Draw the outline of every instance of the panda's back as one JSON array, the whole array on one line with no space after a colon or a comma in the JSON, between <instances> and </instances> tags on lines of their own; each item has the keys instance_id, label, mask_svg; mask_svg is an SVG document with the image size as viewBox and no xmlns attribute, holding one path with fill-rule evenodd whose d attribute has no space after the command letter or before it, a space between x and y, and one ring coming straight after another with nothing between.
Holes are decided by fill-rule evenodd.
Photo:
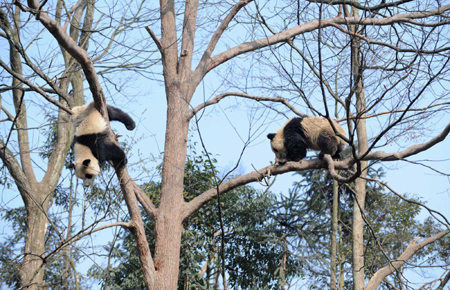
<instances>
[{"instance_id":1,"label":"panda's back","mask_svg":"<svg viewBox=\"0 0 450 290\"><path fill-rule=\"evenodd\" d=\"M93 101L87 105L79 107L74 108L76 113L73 119L74 125L74 135L77 136L95 134L104 132L108 128L108 124L101 115L100 113L95 107Z\"/></svg>"},{"instance_id":2,"label":"panda's back","mask_svg":"<svg viewBox=\"0 0 450 290\"><path fill-rule=\"evenodd\" d=\"M301 125L311 144L307 144L309 148L318 151L322 150L318 146L318 139L320 135L324 135L329 136L332 138L336 138L339 144L343 142L345 143L342 139L336 136L332 127L327 119L323 117L307 117L302 119ZM346 136L345 130L338 124L333 120L336 130L343 135Z\"/></svg>"}]
</instances>

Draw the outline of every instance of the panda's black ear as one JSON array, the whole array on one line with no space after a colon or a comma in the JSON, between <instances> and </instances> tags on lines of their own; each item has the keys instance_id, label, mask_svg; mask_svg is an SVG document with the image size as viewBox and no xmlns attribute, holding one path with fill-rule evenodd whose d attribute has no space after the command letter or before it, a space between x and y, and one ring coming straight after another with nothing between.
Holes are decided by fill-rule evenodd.
<instances>
[{"instance_id":1,"label":"panda's black ear","mask_svg":"<svg viewBox=\"0 0 450 290\"><path fill-rule=\"evenodd\" d=\"M91 160L89 159L85 159L82 164L83 164L84 167L87 167L89 164Z\"/></svg>"},{"instance_id":2,"label":"panda's black ear","mask_svg":"<svg viewBox=\"0 0 450 290\"><path fill-rule=\"evenodd\" d=\"M75 168L75 163L74 162L70 163L67 167L68 169L72 169Z\"/></svg>"},{"instance_id":3,"label":"panda's black ear","mask_svg":"<svg viewBox=\"0 0 450 290\"><path fill-rule=\"evenodd\" d=\"M272 140L275 136L277 134L273 133L269 133L267 136L268 139Z\"/></svg>"}]
</instances>

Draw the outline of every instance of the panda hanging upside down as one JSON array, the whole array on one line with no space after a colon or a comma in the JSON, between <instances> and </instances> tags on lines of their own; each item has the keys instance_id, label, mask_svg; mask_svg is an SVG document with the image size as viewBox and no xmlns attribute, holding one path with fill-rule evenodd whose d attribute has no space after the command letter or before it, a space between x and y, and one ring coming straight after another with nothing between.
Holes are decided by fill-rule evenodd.
<instances>
[{"instance_id":1,"label":"panda hanging upside down","mask_svg":"<svg viewBox=\"0 0 450 290\"><path fill-rule=\"evenodd\" d=\"M304 118L295 118L291 119L275 133L271 133L266 136L271 140L271 147L276 156L276 165L282 165L289 161L299 161L306 157L307 148L313 150L320 151L319 158L322 159L325 153L331 155L333 159L342 159L341 153L346 143L342 138L338 137L327 119L323 117L308 117ZM334 127L341 135L346 136L346 133L343 127L333 120Z\"/></svg>"},{"instance_id":2,"label":"panda hanging upside down","mask_svg":"<svg viewBox=\"0 0 450 290\"><path fill-rule=\"evenodd\" d=\"M88 104L83 106L74 107L72 110L74 114L72 117L74 129L74 136L72 146L74 154L74 162L67 167L71 169L74 168L76 176L83 180L84 187L92 186L94 179L100 172L100 165L105 161L111 161L115 164L119 164L119 166L126 166L127 159L123 150L111 140L108 128L108 122L103 118L98 110L94 107L94 101ZM134 121L128 114L117 108L107 105L108 116L110 121L119 121L123 123L128 130L133 130L136 126Z\"/></svg>"}]
</instances>

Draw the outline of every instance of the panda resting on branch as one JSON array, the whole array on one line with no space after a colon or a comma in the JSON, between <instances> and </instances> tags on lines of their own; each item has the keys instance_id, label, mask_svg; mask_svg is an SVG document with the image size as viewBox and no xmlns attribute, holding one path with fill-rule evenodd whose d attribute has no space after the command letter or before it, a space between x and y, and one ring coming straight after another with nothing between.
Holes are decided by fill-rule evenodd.
<instances>
[{"instance_id":1,"label":"panda resting on branch","mask_svg":"<svg viewBox=\"0 0 450 290\"><path fill-rule=\"evenodd\" d=\"M84 187L92 186L94 179L100 172L100 165L106 161L110 161L121 166L125 166L128 161L124 152L111 138L109 134L108 123L101 115L99 111L95 108L94 101L88 104L83 106L74 107L72 110L74 114L72 116L74 131L74 136L72 146L74 157L74 161L67 167L71 169L74 168L76 176L83 180ZM117 108L107 105L108 116L110 121L119 121L123 123L128 130L133 130L136 126L134 121L128 114Z\"/></svg>"},{"instance_id":2,"label":"panda resting on branch","mask_svg":"<svg viewBox=\"0 0 450 290\"><path fill-rule=\"evenodd\" d=\"M271 147L276 156L276 164L282 165L289 161L299 161L306 157L307 148L313 150L320 151L319 158L322 159L325 153L331 155L333 159L342 159L342 152L346 142L341 138L337 136L330 124L329 120L323 117L307 117L303 118L293 118L287 121L287 123L274 133L266 135L271 141ZM333 124L337 132L346 137L346 133L343 127L333 120Z\"/></svg>"}]
</instances>

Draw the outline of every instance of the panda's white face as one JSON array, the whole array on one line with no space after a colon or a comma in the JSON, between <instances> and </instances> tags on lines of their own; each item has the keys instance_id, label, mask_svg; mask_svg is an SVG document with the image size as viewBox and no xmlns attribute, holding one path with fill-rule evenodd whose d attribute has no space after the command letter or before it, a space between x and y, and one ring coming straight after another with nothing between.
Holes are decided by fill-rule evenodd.
<instances>
[{"instance_id":1,"label":"panda's white face","mask_svg":"<svg viewBox=\"0 0 450 290\"><path fill-rule=\"evenodd\" d=\"M288 160L287 159L288 151L286 147L285 146L284 133L284 129L287 123L274 133L269 134L266 136L270 139L271 147L271 148L274 153L276 157L275 161L277 165L281 165L285 164Z\"/></svg>"},{"instance_id":2,"label":"panda's white face","mask_svg":"<svg viewBox=\"0 0 450 290\"><path fill-rule=\"evenodd\" d=\"M73 147L75 159L73 163L69 165L69 169L75 169L75 173L77 177L83 180L83 185L86 187L92 186L95 178L100 172L100 168L99 163L88 147L81 144L75 143Z\"/></svg>"},{"instance_id":3,"label":"panda's white face","mask_svg":"<svg viewBox=\"0 0 450 290\"><path fill-rule=\"evenodd\" d=\"M284 145L284 139L280 135L278 131L277 133L269 134L268 137L271 141L271 148L274 153L276 157L276 164L282 165L286 163L288 161L287 158L287 150Z\"/></svg>"},{"instance_id":4,"label":"panda's white face","mask_svg":"<svg viewBox=\"0 0 450 290\"><path fill-rule=\"evenodd\" d=\"M75 169L75 173L77 177L83 180L83 183L84 187L88 187L92 186L95 178L99 173L100 169L97 160L84 159L82 163L72 163L69 167Z\"/></svg>"}]
</instances>

